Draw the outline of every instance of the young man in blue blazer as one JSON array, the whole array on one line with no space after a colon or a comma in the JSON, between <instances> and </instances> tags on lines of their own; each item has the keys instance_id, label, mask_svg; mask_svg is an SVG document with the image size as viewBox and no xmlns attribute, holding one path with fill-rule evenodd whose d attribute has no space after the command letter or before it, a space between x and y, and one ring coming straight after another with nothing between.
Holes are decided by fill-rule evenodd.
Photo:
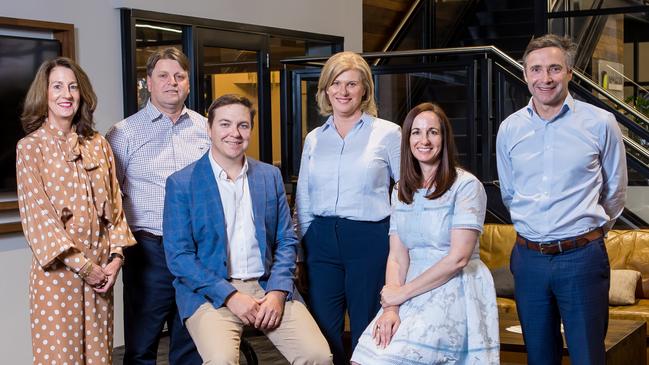
<instances>
[{"instance_id":1,"label":"young man in blue blazer","mask_svg":"<svg viewBox=\"0 0 649 365\"><path fill-rule=\"evenodd\" d=\"M305 306L301 303L293 281L297 246L298 242L293 229L282 178L278 169L268 164L246 157L245 152L249 144L255 111L247 98L235 95L224 95L213 102L208 111L208 131L211 141L211 149L196 162L170 176L167 180L163 223L165 252L169 269L175 276L176 299L180 314L205 363L224 364L238 364L241 329L246 324L262 330L291 364L332 364L332 357L326 341Z\"/></svg>"}]
</instances>

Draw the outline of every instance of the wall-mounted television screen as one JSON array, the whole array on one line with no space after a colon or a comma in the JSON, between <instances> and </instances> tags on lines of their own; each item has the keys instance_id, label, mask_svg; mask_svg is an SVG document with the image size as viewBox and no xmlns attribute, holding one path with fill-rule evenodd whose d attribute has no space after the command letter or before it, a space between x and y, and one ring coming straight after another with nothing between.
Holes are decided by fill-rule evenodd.
<instances>
[{"instance_id":1,"label":"wall-mounted television screen","mask_svg":"<svg viewBox=\"0 0 649 365\"><path fill-rule=\"evenodd\" d=\"M15 148L18 140L25 135L21 127L20 118L25 95L39 67L43 61L57 57L61 54L61 46L59 41L55 40L17 37L0 35L0 118L2 122L0 132L0 192L16 192L15 161L16 157Z\"/></svg>"}]
</instances>

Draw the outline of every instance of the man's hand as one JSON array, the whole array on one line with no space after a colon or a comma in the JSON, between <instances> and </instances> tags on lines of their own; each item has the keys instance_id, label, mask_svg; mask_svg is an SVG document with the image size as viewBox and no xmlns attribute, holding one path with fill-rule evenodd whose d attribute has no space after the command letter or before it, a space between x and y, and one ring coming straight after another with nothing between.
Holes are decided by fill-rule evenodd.
<instances>
[{"instance_id":1,"label":"man's hand","mask_svg":"<svg viewBox=\"0 0 649 365\"><path fill-rule=\"evenodd\" d=\"M254 324L260 309L260 303L252 297L246 294L237 291L228 298L225 303L226 307L242 321L244 325L250 325Z\"/></svg>"},{"instance_id":2,"label":"man's hand","mask_svg":"<svg viewBox=\"0 0 649 365\"><path fill-rule=\"evenodd\" d=\"M256 320L254 324L255 328L263 330L272 330L278 327L281 322L286 297L286 293L282 291L270 291L261 299L259 311Z\"/></svg>"}]
</instances>

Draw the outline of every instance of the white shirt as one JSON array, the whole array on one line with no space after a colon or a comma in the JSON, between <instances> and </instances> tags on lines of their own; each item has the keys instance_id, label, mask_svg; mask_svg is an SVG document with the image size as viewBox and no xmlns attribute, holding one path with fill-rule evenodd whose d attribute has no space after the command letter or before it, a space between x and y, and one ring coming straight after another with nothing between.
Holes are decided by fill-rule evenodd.
<instances>
[{"instance_id":1,"label":"white shirt","mask_svg":"<svg viewBox=\"0 0 649 365\"><path fill-rule=\"evenodd\" d=\"M233 180L229 179L222 167L214 160L210 151L209 158L218 187L223 208L227 235L228 274L231 278L244 280L260 278L264 273L264 268L259 245L255 235L254 219L251 198L247 176L248 164L244 158L244 165L239 175Z\"/></svg>"}]
</instances>

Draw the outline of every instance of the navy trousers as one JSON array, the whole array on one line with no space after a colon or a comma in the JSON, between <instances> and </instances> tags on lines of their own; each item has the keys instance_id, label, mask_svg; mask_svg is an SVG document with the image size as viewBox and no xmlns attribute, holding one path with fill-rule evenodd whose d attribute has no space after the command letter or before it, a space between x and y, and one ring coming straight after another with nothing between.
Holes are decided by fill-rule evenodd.
<instances>
[{"instance_id":1,"label":"navy trousers","mask_svg":"<svg viewBox=\"0 0 649 365\"><path fill-rule=\"evenodd\" d=\"M174 278L167 267L161 238L139 230L135 234L138 244L126 249L125 253L126 259L123 271L124 297L125 365L151 365L156 364L158 345L161 333L166 322L170 338L169 361L170 365L200 365L202 361L188 332L181 322L175 300L175 292L172 282Z\"/></svg>"},{"instance_id":2,"label":"navy trousers","mask_svg":"<svg viewBox=\"0 0 649 365\"><path fill-rule=\"evenodd\" d=\"M560 364L563 345L560 326L562 320L571 363L577 365L605 365L605 347L604 342L608 324L608 294L610 282L610 267L604 242L602 238L591 242L585 246L555 255L546 255L516 244L513 249L510 263L515 282L515 297L528 355L528 364Z\"/></svg>"},{"instance_id":3,"label":"navy trousers","mask_svg":"<svg viewBox=\"0 0 649 365\"><path fill-rule=\"evenodd\" d=\"M376 222L363 222L334 217L315 217L303 239L306 261L309 290L308 296L311 312L321 329L331 348L335 364L349 364L343 345L342 339L345 309L349 313L352 341L352 350L356 345L360 336L380 308L379 294L385 282L385 271L389 246L388 232L389 226L389 218Z\"/></svg>"}]
</instances>

